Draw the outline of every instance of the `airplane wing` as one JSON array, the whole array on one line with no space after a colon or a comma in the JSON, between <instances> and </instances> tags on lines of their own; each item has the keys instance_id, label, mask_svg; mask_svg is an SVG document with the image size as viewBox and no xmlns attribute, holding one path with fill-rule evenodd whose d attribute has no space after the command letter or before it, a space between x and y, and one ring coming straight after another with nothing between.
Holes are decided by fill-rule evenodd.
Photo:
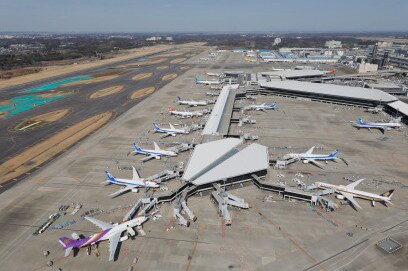
<instances>
[{"instance_id":1,"label":"airplane wing","mask_svg":"<svg viewBox=\"0 0 408 271\"><path fill-rule=\"evenodd\" d=\"M306 150L306 154L310 155L311 154L312 154L315 148L315 146L311 147L307 152Z\"/></svg>"},{"instance_id":2,"label":"airplane wing","mask_svg":"<svg viewBox=\"0 0 408 271\"><path fill-rule=\"evenodd\" d=\"M95 225L103 230L110 228L112 228L112 224L98 220L98 219L91 217L85 217L85 219L86 219Z\"/></svg>"},{"instance_id":3,"label":"airplane wing","mask_svg":"<svg viewBox=\"0 0 408 271\"><path fill-rule=\"evenodd\" d=\"M320 168L321 169L323 169L323 165L317 161L313 159L306 159L307 163L310 163Z\"/></svg>"},{"instance_id":4,"label":"airplane wing","mask_svg":"<svg viewBox=\"0 0 408 271\"><path fill-rule=\"evenodd\" d=\"M161 150L157 143L155 142L153 142L154 144L155 151L160 151Z\"/></svg>"},{"instance_id":5,"label":"airplane wing","mask_svg":"<svg viewBox=\"0 0 408 271\"><path fill-rule=\"evenodd\" d=\"M355 201L352 194L345 192L340 192L352 205L361 209L363 208L357 203L357 201Z\"/></svg>"},{"instance_id":6,"label":"airplane wing","mask_svg":"<svg viewBox=\"0 0 408 271\"><path fill-rule=\"evenodd\" d=\"M114 259L115 254L120 238L122 233L120 232L117 233L113 235L113 236L109 238L109 261L115 260Z\"/></svg>"},{"instance_id":7,"label":"airplane wing","mask_svg":"<svg viewBox=\"0 0 408 271\"><path fill-rule=\"evenodd\" d=\"M139 181L140 179L140 178L136 169L134 169L136 168L132 166L133 177L132 178L133 181Z\"/></svg>"},{"instance_id":8,"label":"airplane wing","mask_svg":"<svg viewBox=\"0 0 408 271\"><path fill-rule=\"evenodd\" d=\"M113 197L115 197L128 191L136 187L137 186L127 186L123 188L118 190L115 192L108 195L108 196Z\"/></svg>"},{"instance_id":9,"label":"airplane wing","mask_svg":"<svg viewBox=\"0 0 408 271\"><path fill-rule=\"evenodd\" d=\"M346 187L353 189L365 179L360 179L356 181L347 185Z\"/></svg>"},{"instance_id":10,"label":"airplane wing","mask_svg":"<svg viewBox=\"0 0 408 271\"><path fill-rule=\"evenodd\" d=\"M170 129L174 130L176 128L170 123L169 122Z\"/></svg>"}]
</instances>

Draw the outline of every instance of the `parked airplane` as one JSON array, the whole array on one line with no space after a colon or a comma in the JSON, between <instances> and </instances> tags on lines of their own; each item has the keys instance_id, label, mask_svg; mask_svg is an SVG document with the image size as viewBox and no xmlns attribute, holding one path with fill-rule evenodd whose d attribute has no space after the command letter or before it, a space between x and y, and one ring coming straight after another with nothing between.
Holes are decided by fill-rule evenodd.
<instances>
[{"instance_id":1,"label":"parked airplane","mask_svg":"<svg viewBox=\"0 0 408 271\"><path fill-rule=\"evenodd\" d=\"M209 76L220 77L221 75L222 74L216 73L207 72L206 75Z\"/></svg>"},{"instance_id":2,"label":"parked airplane","mask_svg":"<svg viewBox=\"0 0 408 271\"><path fill-rule=\"evenodd\" d=\"M303 163L308 164L306 163L311 163L315 165L320 168L324 168L322 164L318 162L318 160L325 161L336 161L341 158L336 157L339 151L338 149L337 149L327 155L319 154L313 154L313 152L315 148L315 146L314 146L304 153L290 153L283 156L282 159L286 160L291 159L295 159L302 160Z\"/></svg>"},{"instance_id":3,"label":"parked airplane","mask_svg":"<svg viewBox=\"0 0 408 271\"><path fill-rule=\"evenodd\" d=\"M88 246L89 247L95 244L105 240L109 240L109 261L114 260L114 256L119 242L122 242L128 239L129 236L135 236L134 227L142 225L148 218L143 216L127 221L120 224L113 224L101 221L95 218L87 217L84 218L101 228L101 231L88 237L81 239L79 237L76 233L72 233L73 240L67 237L63 237L59 238L60 244L64 247L65 251L65 256L67 257L73 249L79 249L82 247ZM126 232L124 236L121 237L124 232Z\"/></svg>"},{"instance_id":4,"label":"parked airplane","mask_svg":"<svg viewBox=\"0 0 408 271\"><path fill-rule=\"evenodd\" d=\"M152 181L144 181L144 179L140 178L135 168L133 166L132 169L133 174L132 179L124 179L116 178L113 176L107 171L105 171L106 181L103 183L108 184L112 184L121 185L125 187L111 194L108 196L115 197L119 195L128 191L137 192L138 192L138 187L151 188L158 188L159 186L158 184Z\"/></svg>"},{"instance_id":5,"label":"parked airplane","mask_svg":"<svg viewBox=\"0 0 408 271\"><path fill-rule=\"evenodd\" d=\"M205 114L201 111L177 111L173 109L175 108L169 107L169 113L172 115L179 116L177 117L184 118L189 118L202 116Z\"/></svg>"},{"instance_id":6,"label":"parked airplane","mask_svg":"<svg viewBox=\"0 0 408 271\"><path fill-rule=\"evenodd\" d=\"M161 128L155 123L153 123L153 127L155 132L163 133L165 137L166 136L173 136L173 137L177 135L178 134L187 134L190 132L186 129L176 129L170 122L169 124L170 128Z\"/></svg>"},{"instance_id":7,"label":"parked airplane","mask_svg":"<svg viewBox=\"0 0 408 271\"><path fill-rule=\"evenodd\" d=\"M345 199L349 201L352 205L361 209L363 208L355 201L354 197L365 199L371 201L374 207L376 201L383 203L384 205L388 203L392 204L391 201L392 194L394 193L394 189L388 191L384 193L379 195L355 189L356 186L361 183L365 179L361 179L345 186L343 185L334 185L322 182L316 182L315 184L317 188L324 189L328 192L329 195L333 191L339 195L335 196L339 199Z\"/></svg>"},{"instance_id":8,"label":"parked airplane","mask_svg":"<svg viewBox=\"0 0 408 271\"><path fill-rule=\"evenodd\" d=\"M356 121L358 122L353 122L353 126L357 128L358 129L362 128L366 128L370 130L373 129L378 129L382 131L383 134L386 130L388 131L392 129L393 128L397 128L402 126L401 123L399 123L401 120L401 118L394 119L387 123L373 122L372 123L368 122L364 122L362 118L360 118Z\"/></svg>"},{"instance_id":9,"label":"parked airplane","mask_svg":"<svg viewBox=\"0 0 408 271\"><path fill-rule=\"evenodd\" d=\"M205 106L208 105L208 102L204 100L194 101L196 100L182 100L181 97L177 96L177 100L178 104L185 105L187 105L191 107L201 106Z\"/></svg>"},{"instance_id":10,"label":"parked airplane","mask_svg":"<svg viewBox=\"0 0 408 271\"><path fill-rule=\"evenodd\" d=\"M258 111L275 110L277 108L277 104L274 102L272 102L272 103L268 105L269 104L264 103L260 105L249 105L244 107L243 110L243 111L254 110Z\"/></svg>"},{"instance_id":11,"label":"parked airplane","mask_svg":"<svg viewBox=\"0 0 408 271\"><path fill-rule=\"evenodd\" d=\"M217 80L201 80L197 77L195 77L195 84L213 85L217 85L221 84L221 81Z\"/></svg>"},{"instance_id":12,"label":"parked airplane","mask_svg":"<svg viewBox=\"0 0 408 271\"><path fill-rule=\"evenodd\" d=\"M154 143L154 150L144 149L134 143L133 142L134 149L133 153L136 154L140 154L147 155L149 159L150 158L160 159L163 156L177 156L177 153L170 151L160 149L156 142L152 142Z\"/></svg>"}]
</instances>

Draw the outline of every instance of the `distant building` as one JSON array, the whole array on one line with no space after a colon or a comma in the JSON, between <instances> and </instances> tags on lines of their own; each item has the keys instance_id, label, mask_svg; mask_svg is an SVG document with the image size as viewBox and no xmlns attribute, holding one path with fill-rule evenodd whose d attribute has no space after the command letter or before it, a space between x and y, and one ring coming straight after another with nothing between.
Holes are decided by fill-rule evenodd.
<instances>
[{"instance_id":1,"label":"distant building","mask_svg":"<svg viewBox=\"0 0 408 271\"><path fill-rule=\"evenodd\" d=\"M376 64L374 64L362 62L357 65L357 69L356 69L358 73L368 73L377 72L378 70L378 65Z\"/></svg>"},{"instance_id":2,"label":"distant building","mask_svg":"<svg viewBox=\"0 0 408 271\"><path fill-rule=\"evenodd\" d=\"M167 41L173 41L173 37L169 36L164 39Z\"/></svg>"},{"instance_id":3,"label":"distant building","mask_svg":"<svg viewBox=\"0 0 408 271\"><path fill-rule=\"evenodd\" d=\"M275 38L274 41L273 45L277 45L281 43L282 39L281 41L281 38Z\"/></svg>"},{"instance_id":4,"label":"distant building","mask_svg":"<svg viewBox=\"0 0 408 271\"><path fill-rule=\"evenodd\" d=\"M377 48L383 48L392 47L393 43L394 42L388 41L384 41L380 42L378 42L375 44L379 47Z\"/></svg>"},{"instance_id":5,"label":"distant building","mask_svg":"<svg viewBox=\"0 0 408 271\"><path fill-rule=\"evenodd\" d=\"M158 41L162 39L162 37L156 36L158 37L154 36L153 36L148 38L147 37L146 41Z\"/></svg>"},{"instance_id":6,"label":"distant building","mask_svg":"<svg viewBox=\"0 0 408 271\"><path fill-rule=\"evenodd\" d=\"M341 41L331 40L330 41L326 41L325 46L326 47L331 49L338 48L342 48L342 44Z\"/></svg>"}]
</instances>

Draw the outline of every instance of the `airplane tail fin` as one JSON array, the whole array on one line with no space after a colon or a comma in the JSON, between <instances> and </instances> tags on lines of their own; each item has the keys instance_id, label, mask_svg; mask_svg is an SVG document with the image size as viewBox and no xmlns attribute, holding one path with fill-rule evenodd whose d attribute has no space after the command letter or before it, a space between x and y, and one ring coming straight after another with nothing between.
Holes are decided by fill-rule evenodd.
<instances>
[{"instance_id":1,"label":"airplane tail fin","mask_svg":"<svg viewBox=\"0 0 408 271\"><path fill-rule=\"evenodd\" d=\"M106 169L105 171L106 181L109 182L114 180L114 178Z\"/></svg>"},{"instance_id":2,"label":"airplane tail fin","mask_svg":"<svg viewBox=\"0 0 408 271\"><path fill-rule=\"evenodd\" d=\"M134 143L133 144L134 148L136 152L140 152L142 150L140 146L139 146Z\"/></svg>"},{"instance_id":3,"label":"airplane tail fin","mask_svg":"<svg viewBox=\"0 0 408 271\"><path fill-rule=\"evenodd\" d=\"M199 80L197 76L195 78L195 84L198 84L199 82Z\"/></svg>"},{"instance_id":4,"label":"airplane tail fin","mask_svg":"<svg viewBox=\"0 0 408 271\"><path fill-rule=\"evenodd\" d=\"M334 74L338 71L336 69L332 69L331 71L330 69L328 73L330 74Z\"/></svg>"},{"instance_id":5,"label":"airplane tail fin","mask_svg":"<svg viewBox=\"0 0 408 271\"><path fill-rule=\"evenodd\" d=\"M179 96L177 96L176 99L177 102L181 100L181 97Z\"/></svg>"},{"instance_id":6,"label":"airplane tail fin","mask_svg":"<svg viewBox=\"0 0 408 271\"><path fill-rule=\"evenodd\" d=\"M63 249L67 249L71 247L72 247L72 243L76 240L73 240L67 237L60 237L59 239L59 243L65 248Z\"/></svg>"},{"instance_id":7,"label":"airplane tail fin","mask_svg":"<svg viewBox=\"0 0 408 271\"><path fill-rule=\"evenodd\" d=\"M158 125L154 122L153 121L153 126L154 130L155 130L159 129Z\"/></svg>"},{"instance_id":8,"label":"airplane tail fin","mask_svg":"<svg viewBox=\"0 0 408 271\"><path fill-rule=\"evenodd\" d=\"M358 123L362 125L366 124L365 123L362 118L358 118Z\"/></svg>"},{"instance_id":9,"label":"airplane tail fin","mask_svg":"<svg viewBox=\"0 0 408 271\"><path fill-rule=\"evenodd\" d=\"M168 110L169 112L173 112L174 110L174 108L170 106L169 105Z\"/></svg>"},{"instance_id":10,"label":"airplane tail fin","mask_svg":"<svg viewBox=\"0 0 408 271\"><path fill-rule=\"evenodd\" d=\"M395 191L395 189L392 189L388 191L381 194L380 195L380 196L387 197L388 197L390 200L392 196Z\"/></svg>"},{"instance_id":11,"label":"airplane tail fin","mask_svg":"<svg viewBox=\"0 0 408 271\"><path fill-rule=\"evenodd\" d=\"M339 151L339 149L337 149L335 150L328 155L331 157L336 157Z\"/></svg>"},{"instance_id":12,"label":"airplane tail fin","mask_svg":"<svg viewBox=\"0 0 408 271\"><path fill-rule=\"evenodd\" d=\"M275 109L277 108L277 104L274 102L272 102L271 105L272 108Z\"/></svg>"}]
</instances>

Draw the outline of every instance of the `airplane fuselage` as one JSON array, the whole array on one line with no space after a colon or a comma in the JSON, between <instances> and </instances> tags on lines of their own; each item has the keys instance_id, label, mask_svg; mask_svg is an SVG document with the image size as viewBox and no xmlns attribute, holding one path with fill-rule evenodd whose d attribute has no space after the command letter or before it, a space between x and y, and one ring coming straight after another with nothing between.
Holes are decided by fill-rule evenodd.
<instances>
[{"instance_id":1,"label":"airplane fuselage","mask_svg":"<svg viewBox=\"0 0 408 271\"><path fill-rule=\"evenodd\" d=\"M350 194L351 194L356 197L372 201L377 201L390 202L390 199L387 197L364 191L349 188L345 186L341 185L336 185L325 183L320 182L316 182L317 187L321 189L331 189L338 193L344 192Z\"/></svg>"}]
</instances>

